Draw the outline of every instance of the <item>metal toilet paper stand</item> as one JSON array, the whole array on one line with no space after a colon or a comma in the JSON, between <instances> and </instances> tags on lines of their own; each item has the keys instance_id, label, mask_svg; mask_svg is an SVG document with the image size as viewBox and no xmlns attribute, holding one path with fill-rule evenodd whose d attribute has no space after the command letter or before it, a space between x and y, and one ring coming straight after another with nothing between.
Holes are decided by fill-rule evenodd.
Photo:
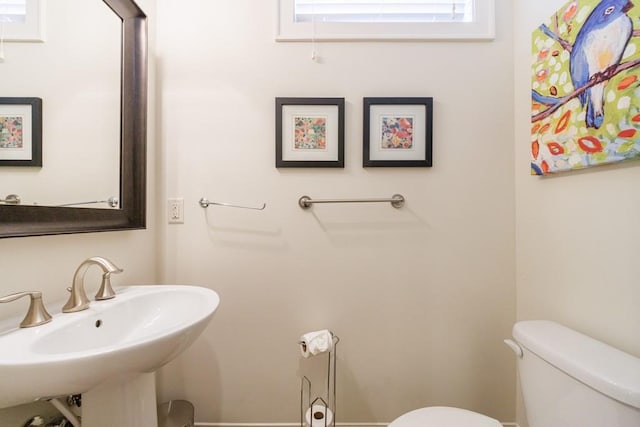
<instances>
[{"instance_id":1,"label":"metal toilet paper stand","mask_svg":"<svg viewBox=\"0 0 640 427\"><path fill-rule=\"evenodd\" d=\"M311 397L312 382L307 376L303 376L301 381L300 398L300 427L335 427L336 419L336 373L337 345L340 340L338 336L332 333L333 343L333 348L328 352L327 359L327 374L326 393L325 397L319 396L312 400ZM308 424L306 421L306 413L310 413L310 418Z\"/></svg>"}]
</instances>

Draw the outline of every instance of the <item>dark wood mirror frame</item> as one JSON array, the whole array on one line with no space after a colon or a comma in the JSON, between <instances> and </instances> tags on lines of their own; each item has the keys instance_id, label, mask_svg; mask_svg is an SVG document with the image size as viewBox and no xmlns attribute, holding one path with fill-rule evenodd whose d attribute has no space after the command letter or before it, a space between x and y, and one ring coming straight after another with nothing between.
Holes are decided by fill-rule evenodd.
<instances>
[{"instance_id":1,"label":"dark wood mirror frame","mask_svg":"<svg viewBox=\"0 0 640 427\"><path fill-rule=\"evenodd\" d=\"M103 0L105 4L122 19L121 114L120 169L120 209L101 209L12 205L0 205L0 238L109 231L132 229L143 229L146 225L146 148L147 118L147 27L146 16L133 0Z\"/></svg>"}]
</instances>

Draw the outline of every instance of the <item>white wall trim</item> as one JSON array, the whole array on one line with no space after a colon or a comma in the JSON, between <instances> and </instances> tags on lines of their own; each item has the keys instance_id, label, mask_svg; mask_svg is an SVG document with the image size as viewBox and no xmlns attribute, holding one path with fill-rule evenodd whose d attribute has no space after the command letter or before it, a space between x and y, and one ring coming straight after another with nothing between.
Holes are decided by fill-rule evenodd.
<instances>
[{"instance_id":1,"label":"white wall trim","mask_svg":"<svg viewBox=\"0 0 640 427\"><path fill-rule=\"evenodd\" d=\"M300 423L218 423L196 422L194 427L299 427ZM387 426L387 423L336 423L336 427L380 427ZM509 423L501 423L505 427L519 427L517 423L511 422Z\"/></svg>"},{"instance_id":2,"label":"white wall trim","mask_svg":"<svg viewBox=\"0 0 640 427\"><path fill-rule=\"evenodd\" d=\"M299 427L301 423L218 423L196 422L194 427ZM389 423L336 423L336 427L380 427L387 426Z\"/></svg>"},{"instance_id":3,"label":"white wall trim","mask_svg":"<svg viewBox=\"0 0 640 427\"><path fill-rule=\"evenodd\" d=\"M299 427L301 423L218 423L196 422L194 427ZM336 427L380 427L387 426L389 423L336 423Z\"/></svg>"}]
</instances>

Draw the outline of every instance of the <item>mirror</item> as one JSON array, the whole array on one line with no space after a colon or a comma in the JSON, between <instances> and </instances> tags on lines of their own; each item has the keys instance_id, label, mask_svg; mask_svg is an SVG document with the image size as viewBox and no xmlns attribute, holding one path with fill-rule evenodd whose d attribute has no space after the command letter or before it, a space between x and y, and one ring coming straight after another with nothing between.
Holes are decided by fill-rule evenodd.
<instances>
[{"instance_id":1,"label":"mirror","mask_svg":"<svg viewBox=\"0 0 640 427\"><path fill-rule=\"evenodd\" d=\"M122 22L120 105L119 189L120 209L107 209L0 204L0 237L11 237L136 229L145 228L146 208L146 121L147 97L147 39L146 16L133 0L102 0ZM2 199L8 195L0 195Z\"/></svg>"},{"instance_id":2,"label":"mirror","mask_svg":"<svg viewBox=\"0 0 640 427\"><path fill-rule=\"evenodd\" d=\"M21 205L57 206L66 205L74 207L112 208L106 203L77 204L114 198L119 199L120 171L120 136L122 29L122 21L104 2L95 0L55 0L55 6L44 7L45 0L39 0L34 3L42 5L26 13L41 14L46 26L46 43L17 43L17 37L5 46L5 61L0 64L3 80L0 106L0 199L5 199L9 193L19 195ZM0 0L0 26L19 19L14 16L5 14L9 5L23 0ZM23 97L29 97L30 105L19 104L25 101ZM31 117L34 110L45 113ZM15 118L13 112L24 114Z\"/></svg>"}]
</instances>

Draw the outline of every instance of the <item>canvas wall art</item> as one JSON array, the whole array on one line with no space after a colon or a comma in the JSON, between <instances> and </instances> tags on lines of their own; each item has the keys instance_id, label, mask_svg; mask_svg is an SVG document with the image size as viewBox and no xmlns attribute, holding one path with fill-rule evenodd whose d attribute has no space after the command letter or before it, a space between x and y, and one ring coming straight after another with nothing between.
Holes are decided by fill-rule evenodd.
<instances>
[{"instance_id":1,"label":"canvas wall art","mask_svg":"<svg viewBox=\"0 0 640 427\"><path fill-rule=\"evenodd\" d=\"M532 33L532 61L531 170L532 175L543 175L640 158L640 29L635 29L640 22L640 4L636 5L629 0L577 0L568 2Z\"/></svg>"}]
</instances>

